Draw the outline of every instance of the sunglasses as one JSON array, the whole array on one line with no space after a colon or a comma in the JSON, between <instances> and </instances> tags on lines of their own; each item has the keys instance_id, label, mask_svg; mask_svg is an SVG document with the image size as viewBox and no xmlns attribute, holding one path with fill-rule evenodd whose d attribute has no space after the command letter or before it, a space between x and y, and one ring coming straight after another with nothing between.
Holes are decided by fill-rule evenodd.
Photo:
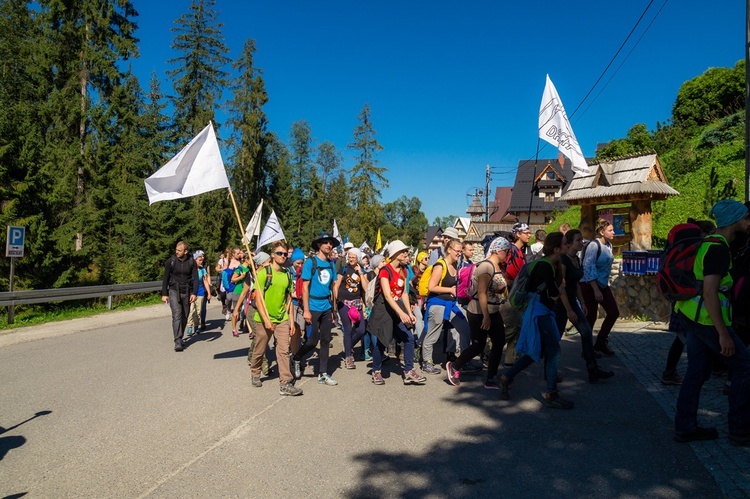
<instances>
[{"instance_id":1,"label":"sunglasses","mask_svg":"<svg viewBox=\"0 0 750 499\"><path fill-rule=\"evenodd\" d=\"M285 252L280 252L278 251L273 253L278 256L282 256L286 258L287 257L287 253Z\"/></svg>"}]
</instances>

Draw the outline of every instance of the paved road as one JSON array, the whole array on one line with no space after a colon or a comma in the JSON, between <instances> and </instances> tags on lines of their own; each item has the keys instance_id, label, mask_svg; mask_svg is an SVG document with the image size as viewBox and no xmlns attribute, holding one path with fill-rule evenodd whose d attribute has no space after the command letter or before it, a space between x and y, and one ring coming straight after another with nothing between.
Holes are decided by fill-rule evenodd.
<instances>
[{"instance_id":1,"label":"paved road","mask_svg":"<svg viewBox=\"0 0 750 499\"><path fill-rule=\"evenodd\" d=\"M737 470L747 458L746 450L729 447L723 442L686 445L673 443L669 396L674 393L652 383L672 336L660 331L620 332L612 336L619 357L602 362L617 375L597 385L586 384L578 336L564 338L560 390L577 404L572 411L554 411L541 406L542 372L536 364L515 380L512 401L498 401L497 392L483 389L479 377L466 376L460 389L446 384L444 376L430 378L426 386L403 386L396 367L383 387L371 385L365 362L358 362L356 371L335 370L338 387L318 386L309 367L300 385L306 393L298 398L279 397L276 379L268 380L261 389L250 387L247 363L248 337L232 338L215 302L209 308L210 330L181 353L172 352L168 307L161 305L0 334L0 492L0 496L63 497L489 497L635 497L742 496L750 481ZM340 351L340 337L336 337L334 353ZM636 329L624 323L617 330ZM710 471L703 462L716 463Z\"/></svg>"}]
</instances>

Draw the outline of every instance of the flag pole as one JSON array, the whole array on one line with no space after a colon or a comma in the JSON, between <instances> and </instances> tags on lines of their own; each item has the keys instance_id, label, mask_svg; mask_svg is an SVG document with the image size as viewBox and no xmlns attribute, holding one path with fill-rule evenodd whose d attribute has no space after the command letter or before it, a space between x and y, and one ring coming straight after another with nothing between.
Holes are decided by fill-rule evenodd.
<instances>
[{"instance_id":1,"label":"flag pole","mask_svg":"<svg viewBox=\"0 0 750 499\"><path fill-rule=\"evenodd\" d=\"M249 255L251 252L249 246L249 242L244 234L245 232L234 196L230 185L228 190L233 206L234 210L242 237L245 246ZM250 258L250 263L251 273L254 281L257 281L257 274L253 258ZM264 300L263 296L259 293L255 298L257 300L263 302Z\"/></svg>"},{"instance_id":2,"label":"flag pole","mask_svg":"<svg viewBox=\"0 0 750 499\"><path fill-rule=\"evenodd\" d=\"M537 168L539 151L540 147L540 138L538 138L536 153L535 158L533 174L529 205L529 210L527 216L527 225L530 226L530 220L532 205L534 194L534 189L536 173Z\"/></svg>"}]
</instances>

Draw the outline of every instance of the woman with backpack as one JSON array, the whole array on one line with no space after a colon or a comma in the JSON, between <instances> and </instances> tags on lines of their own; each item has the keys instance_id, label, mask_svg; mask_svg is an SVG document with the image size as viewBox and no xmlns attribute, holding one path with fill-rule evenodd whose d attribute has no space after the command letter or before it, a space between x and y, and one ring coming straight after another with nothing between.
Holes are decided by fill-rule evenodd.
<instances>
[{"instance_id":1,"label":"woman with backpack","mask_svg":"<svg viewBox=\"0 0 750 499\"><path fill-rule=\"evenodd\" d=\"M609 334L619 315L619 309L609 284L609 279L614 258L611 241L614 237L614 227L612 223L604 219L599 219L595 231L596 237L584 247L582 257L584 274L581 283L581 289L587 314L586 315L589 325L593 329L598 313L600 303L605 312L605 317L594 344L594 349L609 357L615 354L609 347L607 340Z\"/></svg>"},{"instance_id":2,"label":"woman with backpack","mask_svg":"<svg viewBox=\"0 0 750 499\"><path fill-rule=\"evenodd\" d=\"M446 369L449 383L457 387L460 383L460 370L464 364L484 351L488 337L491 341L491 348L488 359L487 376L484 386L488 389L498 389L497 374L505 341L505 330L499 306L504 302L507 284L503 274L504 263L511 248L511 243L503 237L497 237L489 246L485 260L476 264L472 277L471 289L473 298L466 307L468 323L470 327L471 345L453 362L446 362Z\"/></svg>"},{"instance_id":3,"label":"woman with backpack","mask_svg":"<svg viewBox=\"0 0 750 499\"><path fill-rule=\"evenodd\" d=\"M586 318L586 310L581 308L580 303L584 303L580 282L584 272L577 254L582 249L582 233L576 229L571 229L565 233L565 239L568 246L567 253L561 256L561 273L563 277L563 285L560 289L560 299L555 306L556 323L559 331L563 331L568 320L573 324L581 338L582 348L590 383L596 383L601 379L607 379L615 374L611 371L606 371L599 368L593 346L593 333Z\"/></svg>"},{"instance_id":4,"label":"woman with backpack","mask_svg":"<svg viewBox=\"0 0 750 499\"><path fill-rule=\"evenodd\" d=\"M390 243L388 250L391 261L380 270L377 276L379 286L375 297L369 322L368 330L377 337L376 345L373 349L372 382L377 385L381 385L385 383L381 373L383 356L386 346L390 344L392 339L404 343L404 366L403 381L405 385L412 384L422 385L427 379L417 374L413 367L414 357L414 337L411 331L416 320L411 310L407 287L407 273L405 268L409 261L408 247L398 239Z\"/></svg>"},{"instance_id":5,"label":"woman with backpack","mask_svg":"<svg viewBox=\"0 0 750 499\"><path fill-rule=\"evenodd\" d=\"M364 307L363 300L368 283L367 275L361 262L362 253L358 248L351 248L345 256L346 262L339 272L338 277L333 287L333 297L342 328L346 369L356 369L353 348L362 338L365 333Z\"/></svg>"},{"instance_id":6,"label":"woman with backpack","mask_svg":"<svg viewBox=\"0 0 750 499\"><path fill-rule=\"evenodd\" d=\"M561 232L553 232L546 237L542 251L544 256L540 259L529 263L529 274L525 289L532 297L523 316L523 324L518 343L518 350L524 355L500 376L500 397L505 400L510 400L509 389L516 375L535 362L544 357L545 363L545 376L547 387L544 402L547 407L561 409L571 409L574 403L560 397L557 389L558 365L561 353L560 346L560 334L555 321L554 306L560 295L558 276L560 259L567 251L567 243Z\"/></svg>"},{"instance_id":7,"label":"woman with backpack","mask_svg":"<svg viewBox=\"0 0 750 499\"><path fill-rule=\"evenodd\" d=\"M452 239L447 245L445 257L440 259L433 265L428 285L428 291L425 314L427 326L425 335L422 341L422 361L421 370L427 374L437 375L441 373L440 368L434 365L433 350L441 335L446 322L455 327L462 339L468 339L470 335L469 325L463 313L457 305L457 270L456 265L462 250L462 243L456 239ZM461 341L463 347L468 348L468 341Z\"/></svg>"}]
</instances>

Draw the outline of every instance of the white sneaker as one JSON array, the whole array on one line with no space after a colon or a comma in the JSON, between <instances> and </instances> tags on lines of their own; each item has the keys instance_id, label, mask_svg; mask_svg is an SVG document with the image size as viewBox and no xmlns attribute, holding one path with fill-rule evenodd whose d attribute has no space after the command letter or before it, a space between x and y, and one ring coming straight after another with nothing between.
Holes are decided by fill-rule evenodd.
<instances>
[{"instance_id":1,"label":"white sneaker","mask_svg":"<svg viewBox=\"0 0 750 499\"><path fill-rule=\"evenodd\" d=\"M231 321L232 314L229 312L228 311L225 317L225 320L229 321L230 319Z\"/></svg>"},{"instance_id":2,"label":"white sneaker","mask_svg":"<svg viewBox=\"0 0 750 499\"><path fill-rule=\"evenodd\" d=\"M333 379L329 374L325 373L322 374L318 376L318 383L320 384L324 384L330 386L334 386L338 385L338 382Z\"/></svg>"}]
</instances>

